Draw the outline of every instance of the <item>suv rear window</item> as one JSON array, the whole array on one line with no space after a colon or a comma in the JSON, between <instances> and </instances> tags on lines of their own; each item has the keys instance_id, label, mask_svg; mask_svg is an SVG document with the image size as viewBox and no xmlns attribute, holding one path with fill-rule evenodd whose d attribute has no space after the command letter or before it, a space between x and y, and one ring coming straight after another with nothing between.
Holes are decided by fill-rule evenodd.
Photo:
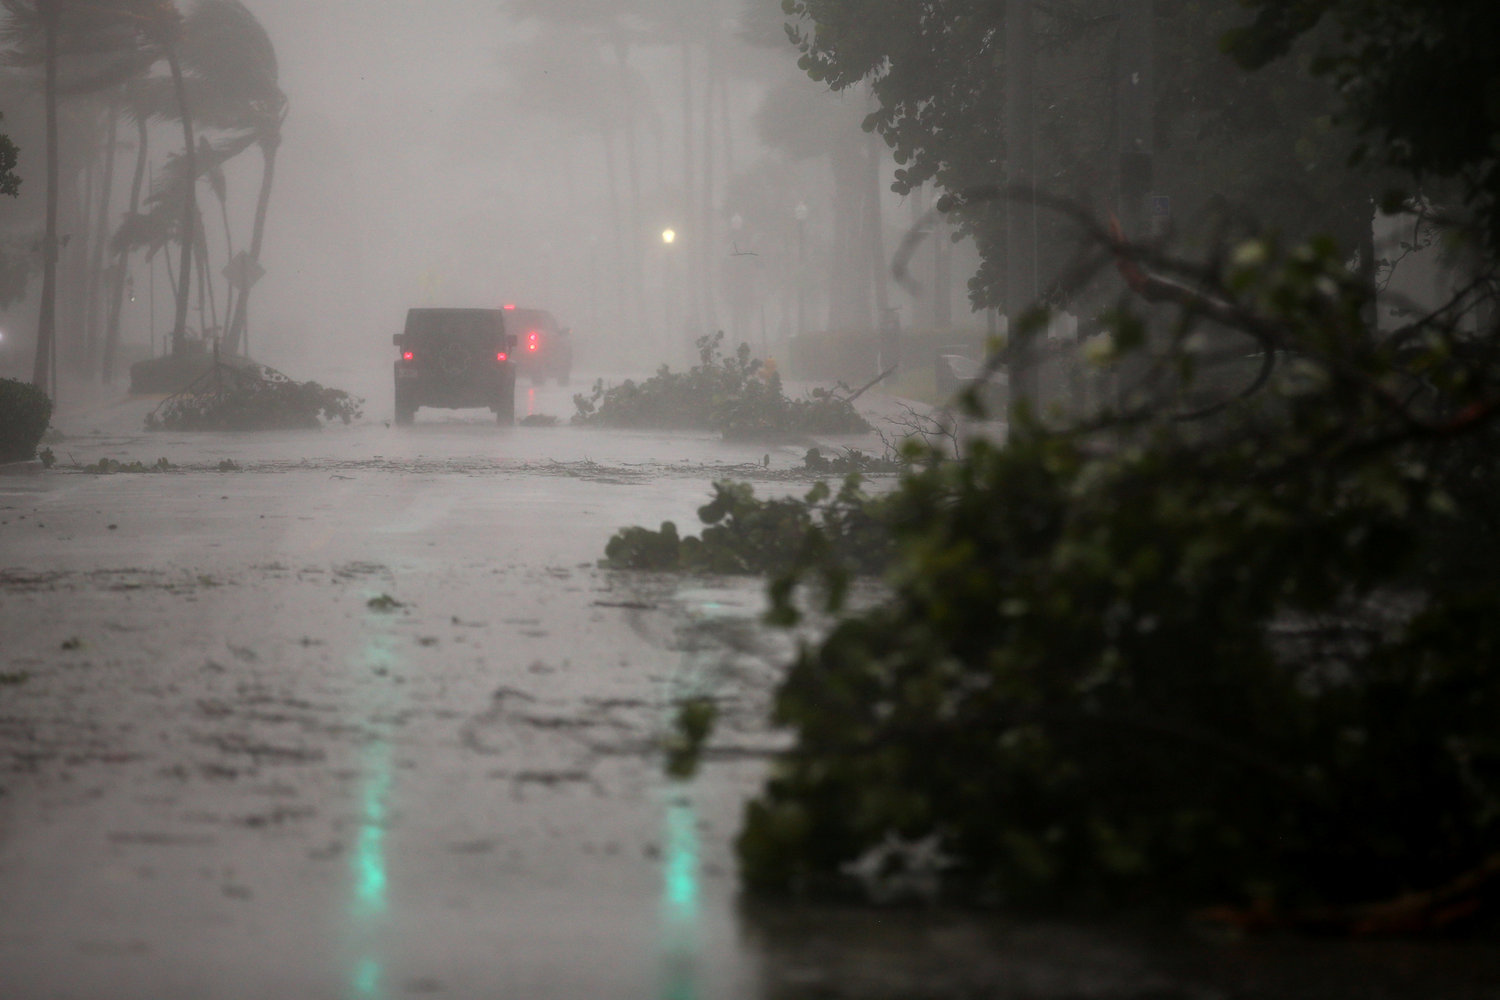
<instances>
[{"instance_id":1,"label":"suv rear window","mask_svg":"<svg viewBox=\"0 0 1500 1000\"><path fill-rule=\"evenodd\" d=\"M406 337L421 340L433 337L449 340L456 339L479 343L501 344L504 337L504 319L501 310L481 309L412 309L408 311L404 333Z\"/></svg>"}]
</instances>

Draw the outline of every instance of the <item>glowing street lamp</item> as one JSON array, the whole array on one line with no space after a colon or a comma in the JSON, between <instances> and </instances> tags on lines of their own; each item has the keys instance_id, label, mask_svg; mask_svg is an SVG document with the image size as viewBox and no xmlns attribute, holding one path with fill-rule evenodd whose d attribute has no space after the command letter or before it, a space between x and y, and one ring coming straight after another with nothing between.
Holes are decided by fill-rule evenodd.
<instances>
[{"instance_id":1,"label":"glowing street lamp","mask_svg":"<svg viewBox=\"0 0 1500 1000\"><path fill-rule=\"evenodd\" d=\"M668 245L673 244L676 240L677 235L674 229L668 228L663 230L661 237L663 243Z\"/></svg>"},{"instance_id":2,"label":"glowing street lamp","mask_svg":"<svg viewBox=\"0 0 1500 1000\"><path fill-rule=\"evenodd\" d=\"M793 212L797 228L797 281L796 292L797 314L797 331L799 335L806 333L806 284L805 263L806 225L809 214L809 209L805 202L799 202Z\"/></svg>"}]
</instances>

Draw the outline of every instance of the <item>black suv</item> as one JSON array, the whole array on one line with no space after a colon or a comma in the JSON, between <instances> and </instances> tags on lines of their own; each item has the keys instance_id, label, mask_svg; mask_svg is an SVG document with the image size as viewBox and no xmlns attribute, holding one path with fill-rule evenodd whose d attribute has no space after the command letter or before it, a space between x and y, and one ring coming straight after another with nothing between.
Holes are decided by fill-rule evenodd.
<instances>
[{"instance_id":1,"label":"black suv","mask_svg":"<svg viewBox=\"0 0 1500 1000\"><path fill-rule=\"evenodd\" d=\"M514 424L516 364L512 359L516 338L506 332L505 312L497 309L417 308L408 311L404 332L392 338L401 353L394 366L395 416L397 424L410 424L420 406L451 408L489 407L501 425Z\"/></svg>"},{"instance_id":2,"label":"black suv","mask_svg":"<svg viewBox=\"0 0 1500 1000\"><path fill-rule=\"evenodd\" d=\"M549 378L555 379L558 384L567 385L570 378L573 356L570 329L560 327L555 317L547 310L516 307L508 304L505 309L507 327L516 337L516 358L520 366L520 373L537 385Z\"/></svg>"}]
</instances>

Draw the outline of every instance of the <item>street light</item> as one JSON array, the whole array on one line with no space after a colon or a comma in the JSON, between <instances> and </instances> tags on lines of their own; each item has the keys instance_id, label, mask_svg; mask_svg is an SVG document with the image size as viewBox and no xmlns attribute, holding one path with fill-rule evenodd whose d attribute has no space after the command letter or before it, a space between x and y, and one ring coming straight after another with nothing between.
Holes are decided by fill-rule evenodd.
<instances>
[{"instance_id":1,"label":"street light","mask_svg":"<svg viewBox=\"0 0 1500 1000\"><path fill-rule=\"evenodd\" d=\"M674 249L678 236L677 230L669 226L661 231L660 237L663 248L662 271L663 325L661 336L668 347L675 343L681 297L684 293L683 282L679 270L682 265L680 259L681 252Z\"/></svg>"},{"instance_id":2,"label":"street light","mask_svg":"<svg viewBox=\"0 0 1500 1000\"><path fill-rule=\"evenodd\" d=\"M806 284L805 265L805 239L806 223L809 213L809 209L805 202L799 202L793 212L797 225L797 331L799 335L806 333L806 301L805 288Z\"/></svg>"},{"instance_id":3,"label":"street light","mask_svg":"<svg viewBox=\"0 0 1500 1000\"><path fill-rule=\"evenodd\" d=\"M740 248L739 243L745 224L743 215L736 211L730 216L729 225L732 234L731 247L731 259L745 258L751 262L750 303L751 311L759 309L760 347L763 360L770 358L766 317L765 296L763 285L760 258L756 251ZM744 317L743 298L735 307L734 320L737 338L742 334L741 321ZM744 286L742 281L739 286L742 291Z\"/></svg>"}]
</instances>

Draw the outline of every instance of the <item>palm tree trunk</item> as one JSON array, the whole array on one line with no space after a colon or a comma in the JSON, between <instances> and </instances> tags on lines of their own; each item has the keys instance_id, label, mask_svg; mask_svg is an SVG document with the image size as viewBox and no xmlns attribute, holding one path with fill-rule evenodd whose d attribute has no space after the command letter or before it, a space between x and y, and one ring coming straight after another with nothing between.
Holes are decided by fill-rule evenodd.
<instances>
[{"instance_id":1,"label":"palm tree trunk","mask_svg":"<svg viewBox=\"0 0 1500 1000\"><path fill-rule=\"evenodd\" d=\"M683 224L690 226L696 209L697 195L695 160L694 97L691 42L685 30L681 45L683 188L681 210L683 214ZM682 286L676 291L685 312L683 328L669 332L674 344L689 329L695 336L700 332L697 328L700 318L697 282L687 275L679 252L677 266ZM702 243L705 233L689 233L688 237Z\"/></svg>"},{"instance_id":2,"label":"palm tree trunk","mask_svg":"<svg viewBox=\"0 0 1500 1000\"><path fill-rule=\"evenodd\" d=\"M866 141L868 164L867 170L868 228L866 241L871 253L869 276L874 288L877 328L884 320L890 307L887 283L889 279L884 242L884 226L881 200L883 187L881 183L882 149L877 133L871 132Z\"/></svg>"},{"instance_id":3,"label":"palm tree trunk","mask_svg":"<svg viewBox=\"0 0 1500 1000\"><path fill-rule=\"evenodd\" d=\"M629 99L632 89L632 82L629 71L629 48L621 25L616 21L613 41L622 94L625 98L623 122L626 147L625 151L630 189L630 232L634 235L624 247L625 256L619 264L628 268L628 278L629 308L633 316L638 317L644 315L645 287L645 275L643 249L640 243L644 236L639 147L636 124L636 103Z\"/></svg>"},{"instance_id":4,"label":"palm tree trunk","mask_svg":"<svg viewBox=\"0 0 1500 1000\"><path fill-rule=\"evenodd\" d=\"M58 9L50 4L40 9L43 18L45 37L45 81L44 94L46 129L46 208L43 258L43 279L33 375L33 384L41 388L56 400L55 343L58 243L57 225L59 176L57 102L57 51Z\"/></svg>"},{"instance_id":5,"label":"palm tree trunk","mask_svg":"<svg viewBox=\"0 0 1500 1000\"><path fill-rule=\"evenodd\" d=\"M701 290L703 301L702 329L706 332L717 328L715 301L716 276L713 264L715 258L706 251L718 229L715 209L714 168L714 90L719 62L717 47L717 32L711 28L704 43L705 50L702 111L701 118L702 176L699 232L699 252L693 255L699 271L696 283Z\"/></svg>"},{"instance_id":6,"label":"palm tree trunk","mask_svg":"<svg viewBox=\"0 0 1500 1000\"><path fill-rule=\"evenodd\" d=\"M112 381L118 345L125 284L129 255L127 250L117 252L112 276L111 299L106 326L102 367L102 379L107 384ZM129 216L134 217L139 209L140 197L146 169L148 152L148 124L145 114L137 114L138 143L137 154L130 195Z\"/></svg>"},{"instance_id":7,"label":"palm tree trunk","mask_svg":"<svg viewBox=\"0 0 1500 1000\"><path fill-rule=\"evenodd\" d=\"M614 275L617 301L627 301L621 293L629 283L628 255L634 251L630 244L640 235L627 236L619 200L619 181L614 144L614 134L611 121L606 117L600 122L600 131L605 159L610 215L617 248L614 263Z\"/></svg>"},{"instance_id":8,"label":"palm tree trunk","mask_svg":"<svg viewBox=\"0 0 1500 1000\"><path fill-rule=\"evenodd\" d=\"M98 195L99 201L93 239L90 249L91 257L87 278L85 323L88 370L92 375L100 361L102 342L100 327L101 288L104 280L104 262L109 233L109 216L114 182L115 158L120 102L117 98L109 103L105 158Z\"/></svg>"},{"instance_id":9,"label":"palm tree trunk","mask_svg":"<svg viewBox=\"0 0 1500 1000\"><path fill-rule=\"evenodd\" d=\"M174 45L168 43L164 49L172 76L182 122L184 137L185 190L183 216L179 231L181 250L176 295L176 307L172 337L172 355L180 355L186 351L186 327L191 285L191 264L196 222L196 201L197 159L192 120L188 105L182 70Z\"/></svg>"},{"instance_id":10,"label":"palm tree trunk","mask_svg":"<svg viewBox=\"0 0 1500 1000\"><path fill-rule=\"evenodd\" d=\"M201 215L197 216L196 239L196 249L199 273L198 278L199 322L200 334L206 339L210 330L218 327L218 317L216 299L209 269L209 251L207 241L206 228ZM208 311L205 319L205 302Z\"/></svg>"},{"instance_id":11,"label":"palm tree trunk","mask_svg":"<svg viewBox=\"0 0 1500 1000\"><path fill-rule=\"evenodd\" d=\"M261 143L264 164L249 252L250 261L258 263L261 250L280 141L279 131ZM247 301L250 290L248 286L239 290L230 324L226 352L232 355L242 353L248 356L249 350L247 331Z\"/></svg>"}]
</instances>

